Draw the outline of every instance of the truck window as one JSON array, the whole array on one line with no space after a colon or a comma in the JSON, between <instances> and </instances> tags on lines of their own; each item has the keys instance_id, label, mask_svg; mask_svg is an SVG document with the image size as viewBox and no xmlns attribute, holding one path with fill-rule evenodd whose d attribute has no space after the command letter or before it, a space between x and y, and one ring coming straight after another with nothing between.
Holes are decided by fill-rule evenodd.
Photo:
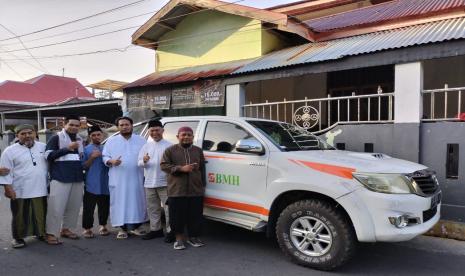
<instances>
[{"instance_id":1,"label":"truck window","mask_svg":"<svg viewBox=\"0 0 465 276\"><path fill-rule=\"evenodd\" d=\"M237 125L232 123L222 122L208 122L205 134L203 141L203 149L207 151L221 152L234 153L238 153L235 148L237 142L242 139L247 139L254 138L253 136L241 127Z\"/></svg>"},{"instance_id":2,"label":"truck window","mask_svg":"<svg viewBox=\"0 0 465 276\"><path fill-rule=\"evenodd\" d=\"M174 144L178 143L177 137L176 136L179 129L179 128L187 126L191 128L194 132L194 136L196 131L199 121L178 121L176 122L167 122L164 126L164 131L163 138L168 141Z\"/></svg>"},{"instance_id":3,"label":"truck window","mask_svg":"<svg viewBox=\"0 0 465 276\"><path fill-rule=\"evenodd\" d=\"M323 141L309 132L305 130L289 124L280 122L266 121L247 121L252 125L262 132L265 136L282 150L285 151L316 150L334 150L334 148Z\"/></svg>"}]
</instances>

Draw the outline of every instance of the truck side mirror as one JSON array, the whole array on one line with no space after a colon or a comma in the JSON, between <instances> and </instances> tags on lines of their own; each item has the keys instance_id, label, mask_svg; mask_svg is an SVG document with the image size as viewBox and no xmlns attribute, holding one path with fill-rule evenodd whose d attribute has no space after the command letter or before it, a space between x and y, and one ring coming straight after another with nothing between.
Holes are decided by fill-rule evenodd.
<instances>
[{"instance_id":1,"label":"truck side mirror","mask_svg":"<svg viewBox=\"0 0 465 276\"><path fill-rule=\"evenodd\" d=\"M261 143L257 140L253 138L248 138L250 139L242 139L238 141L237 142L235 146L236 151L240 152L257 154L259 155L264 154L264 149Z\"/></svg>"}]
</instances>

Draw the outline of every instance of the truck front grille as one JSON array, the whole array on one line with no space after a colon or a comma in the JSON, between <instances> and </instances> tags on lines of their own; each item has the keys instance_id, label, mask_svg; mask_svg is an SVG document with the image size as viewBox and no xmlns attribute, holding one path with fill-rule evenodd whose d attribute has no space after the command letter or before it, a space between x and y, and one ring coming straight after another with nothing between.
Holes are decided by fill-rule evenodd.
<instances>
[{"instance_id":1,"label":"truck front grille","mask_svg":"<svg viewBox=\"0 0 465 276\"><path fill-rule=\"evenodd\" d=\"M434 173L426 171L417 171L410 175L410 176L416 183L418 188L423 194L427 196L432 195L438 191L439 187L439 186L435 177Z\"/></svg>"}]
</instances>

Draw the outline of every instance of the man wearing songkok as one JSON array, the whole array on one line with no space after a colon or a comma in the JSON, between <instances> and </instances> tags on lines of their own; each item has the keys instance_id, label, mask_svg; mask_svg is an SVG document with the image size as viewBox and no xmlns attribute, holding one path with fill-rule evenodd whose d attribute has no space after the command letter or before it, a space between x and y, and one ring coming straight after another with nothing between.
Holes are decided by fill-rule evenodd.
<instances>
[{"instance_id":1,"label":"man wearing songkok","mask_svg":"<svg viewBox=\"0 0 465 276\"><path fill-rule=\"evenodd\" d=\"M46 144L36 141L36 133L33 126L24 124L16 127L15 131L18 139L18 143L8 146L1 155L0 162L0 167L5 168L9 170L7 174L0 177L0 183L4 188L5 196L10 199L10 205L12 216L12 233L13 239L12 244L13 248L20 248L26 246L25 237L34 235L40 239L44 238L46 232L45 227L47 197L47 162L44 157Z\"/></svg>"},{"instance_id":2,"label":"man wearing songkok","mask_svg":"<svg viewBox=\"0 0 465 276\"><path fill-rule=\"evenodd\" d=\"M173 144L163 139L163 133L164 131L162 123L158 120L151 120L148 124L148 131L151 139L144 145L139 153L138 162L139 166L144 168L145 179L144 183L147 205L148 214L150 221L150 231L143 238L144 240L148 240L164 236L161 222L162 212L164 209L166 221L166 236L165 240L169 243L172 238L170 233L168 205L166 205L167 197L167 180L166 173L161 170L160 165L161 159L166 148L167 148Z\"/></svg>"},{"instance_id":3,"label":"man wearing songkok","mask_svg":"<svg viewBox=\"0 0 465 276\"><path fill-rule=\"evenodd\" d=\"M85 188L83 202L83 207L82 226L84 229L83 236L86 238L93 238L94 236L92 229L94 221L94 213L96 205L98 206L99 234L105 236L109 234L109 232L106 226L109 214L109 207L110 201L108 183L108 167L103 164L102 154L103 146L101 143L104 137L102 131L99 126L95 125L88 128L88 135L91 143L84 148L84 153L82 161L84 168L86 172L85 177Z\"/></svg>"},{"instance_id":4,"label":"man wearing songkok","mask_svg":"<svg viewBox=\"0 0 465 276\"><path fill-rule=\"evenodd\" d=\"M205 161L202 149L193 145L193 132L191 128L187 127L183 127L178 130L177 138L179 143L168 148L164 153L161 163L161 169L168 174L168 200L171 231L175 234L176 240L174 244L174 249L179 250L185 249L184 240L184 233L186 227L188 236L187 243L194 247L202 247L204 244L199 238L202 228L203 214L203 199L206 184L205 179Z\"/></svg>"},{"instance_id":5,"label":"man wearing songkok","mask_svg":"<svg viewBox=\"0 0 465 276\"><path fill-rule=\"evenodd\" d=\"M83 196L83 170L80 158L83 153L83 140L78 134L80 127L80 117L72 115L65 118L65 127L56 135L52 136L47 143L45 155L50 165L50 191L48 201L48 205L46 225L47 236L46 240L48 244L53 245L61 244L58 235L64 238L73 239L79 239L78 235L72 232L71 229L77 227L78 218Z\"/></svg>"},{"instance_id":6,"label":"man wearing songkok","mask_svg":"<svg viewBox=\"0 0 465 276\"><path fill-rule=\"evenodd\" d=\"M142 168L138 166L138 155L142 147L146 142L145 138L133 133L133 120L128 117L121 117L116 120L116 124L120 133L108 139L103 150L103 161L109 168L110 212L111 223L115 227L121 227L117 235L117 239L126 239L129 233L137 235L145 235L144 231L138 229L141 224L147 221L147 214L144 187L144 173Z\"/></svg>"}]
</instances>

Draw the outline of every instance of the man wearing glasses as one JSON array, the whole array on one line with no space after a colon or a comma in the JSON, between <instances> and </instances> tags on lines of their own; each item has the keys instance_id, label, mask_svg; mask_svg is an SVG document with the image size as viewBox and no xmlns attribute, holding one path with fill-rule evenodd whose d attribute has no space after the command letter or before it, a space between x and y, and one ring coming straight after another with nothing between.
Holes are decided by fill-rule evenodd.
<instances>
[{"instance_id":1,"label":"man wearing glasses","mask_svg":"<svg viewBox=\"0 0 465 276\"><path fill-rule=\"evenodd\" d=\"M1 156L0 163L0 167L8 170L7 174L0 177L0 183L4 188L5 196L10 199L10 204L12 215L12 234L13 238L12 245L13 248L21 248L25 246L25 237L33 235L43 240L45 234L45 227L47 195L47 162L44 157L46 144L35 141L36 133L32 125L23 124L16 127L15 131L19 142L7 147Z\"/></svg>"},{"instance_id":2,"label":"man wearing glasses","mask_svg":"<svg viewBox=\"0 0 465 276\"><path fill-rule=\"evenodd\" d=\"M45 158L50 162L50 192L48 200L48 204L46 224L46 231L47 233L46 242L51 245L61 244L58 235L64 238L73 239L78 239L79 237L69 229L76 228L83 195L83 180L84 178L82 165L80 159L83 153L83 143L82 139L78 134L80 127L80 118L77 116L69 116L65 118L65 125L63 130L56 135L51 137L46 146Z\"/></svg>"}]
</instances>

